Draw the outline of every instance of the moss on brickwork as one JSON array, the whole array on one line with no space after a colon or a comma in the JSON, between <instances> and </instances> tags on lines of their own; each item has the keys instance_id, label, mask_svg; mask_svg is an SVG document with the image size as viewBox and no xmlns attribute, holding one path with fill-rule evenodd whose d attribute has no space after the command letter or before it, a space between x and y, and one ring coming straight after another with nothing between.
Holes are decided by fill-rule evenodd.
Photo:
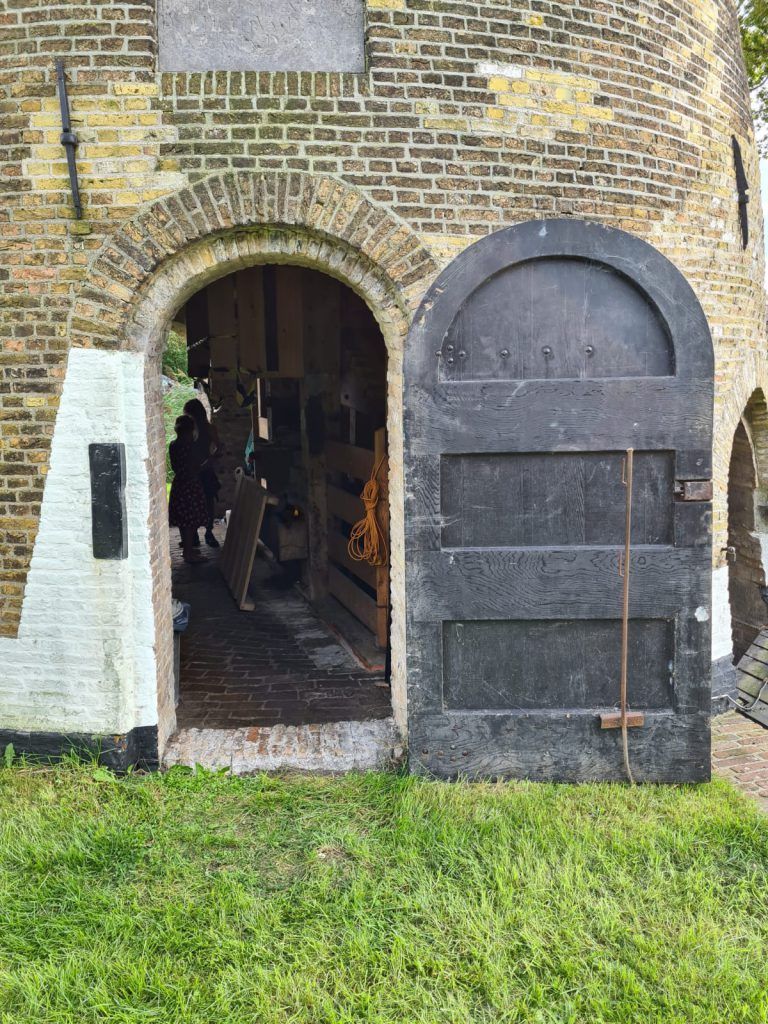
<instances>
[{"instance_id":1,"label":"moss on brickwork","mask_svg":"<svg viewBox=\"0 0 768 1024\"><path fill-rule=\"evenodd\" d=\"M0 94L5 122L0 162L6 196L0 216L2 306L0 512L0 634L15 635L38 519L53 428L69 345L125 344L132 303L172 254L211 232L268 221L242 208L244 176L285 182L323 179L328 197L344 195L355 223L346 222L345 244L362 252L381 281L394 281L409 310L439 267L478 236L523 219L555 215L599 220L642 236L672 259L693 284L711 322L717 355L715 551L726 543L726 474L734 428L755 386L765 386L762 220L758 202L750 204L751 245L741 249L731 151L732 133L740 139L754 193L759 183L748 92L731 0L685 0L666 6L644 0L582 0L568 5L541 0L504 0L470 5L452 0L368 0L368 71L365 75L316 73L156 73L153 3L11 0L0 15ZM85 212L84 222L73 220L56 93L54 58L66 60ZM286 198L278 192L268 210L285 224ZM398 225L402 225L400 265L394 260Z\"/></svg>"}]
</instances>

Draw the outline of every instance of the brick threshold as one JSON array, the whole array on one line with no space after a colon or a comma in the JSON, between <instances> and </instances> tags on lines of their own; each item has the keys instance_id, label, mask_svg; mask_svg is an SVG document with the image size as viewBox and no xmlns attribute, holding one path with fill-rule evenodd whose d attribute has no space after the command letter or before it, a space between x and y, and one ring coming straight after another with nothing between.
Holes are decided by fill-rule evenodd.
<instances>
[{"instance_id":1,"label":"brick threshold","mask_svg":"<svg viewBox=\"0 0 768 1024\"><path fill-rule=\"evenodd\" d=\"M403 751L400 737L393 718L358 721L330 722L316 724L259 726L227 729L207 728L182 728L170 738L163 757L163 767L168 768L178 765L193 767L197 765L210 769L226 769L236 775L246 775L266 771L294 770L327 773L340 773L384 768L402 757Z\"/></svg>"},{"instance_id":2,"label":"brick threshold","mask_svg":"<svg viewBox=\"0 0 768 1024\"><path fill-rule=\"evenodd\" d=\"M403 756L402 741L392 718L302 725L278 725L227 729L185 728L176 732L169 741L163 757L163 767L168 768L178 765L193 767L198 764L210 769L226 769L239 776L266 771L293 770L333 773L384 768ZM713 721L713 768L715 773L729 779L741 790L756 799L763 809L768 810L768 730L732 711Z\"/></svg>"}]
</instances>

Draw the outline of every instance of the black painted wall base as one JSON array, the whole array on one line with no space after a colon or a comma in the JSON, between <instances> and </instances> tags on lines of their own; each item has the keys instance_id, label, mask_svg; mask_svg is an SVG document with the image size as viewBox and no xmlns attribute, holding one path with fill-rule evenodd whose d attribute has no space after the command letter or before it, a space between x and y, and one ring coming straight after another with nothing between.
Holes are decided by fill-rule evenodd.
<instances>
[{"instance_id":1,"label":"black painted wall base","mask_svg":"<svg viewBox=\"0 0 768 1024\"><path fill-rule=\"evenodd\" d=\"M100 763L116 771L124 771L133 766L148 770L155 770L159 767L157 733L157 726L136 727L126 734L117 735L70 734L51 732L28 732L0 729L0 754L8 744L12 744L16 755L24 754L47 761L58 760L71 753L89 758L97 756Z\"/></svg>"},{"instance_id":2,"label":"black painted wall base","mask_svg":"<svg viewBox=\"0 0 768 1024\"><path fill-rule=\"evenodd\" d=\"M730 698L734 699L736 696L740 672L733 663L730 655L712 662L712 715L718 715L723 714L733 708Z\"/></svg>"}]
</instances>

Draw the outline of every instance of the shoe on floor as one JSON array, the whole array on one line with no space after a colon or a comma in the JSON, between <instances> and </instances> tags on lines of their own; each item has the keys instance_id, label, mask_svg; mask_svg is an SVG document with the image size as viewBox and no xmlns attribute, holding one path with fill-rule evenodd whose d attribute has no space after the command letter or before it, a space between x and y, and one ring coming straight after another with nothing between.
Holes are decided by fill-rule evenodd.
<instances>
[{"instance_id":1,"label":"shoe on floor","mask_svg":"<svg viewBox=\"0 0 768 1024\"><path fill-rule=\"evenodd\" d=\"M205 534L205 541L208 546L212 548L219 548L220 544L214 534L212 530L207 530Z\"/></svg>"}]
</instances>

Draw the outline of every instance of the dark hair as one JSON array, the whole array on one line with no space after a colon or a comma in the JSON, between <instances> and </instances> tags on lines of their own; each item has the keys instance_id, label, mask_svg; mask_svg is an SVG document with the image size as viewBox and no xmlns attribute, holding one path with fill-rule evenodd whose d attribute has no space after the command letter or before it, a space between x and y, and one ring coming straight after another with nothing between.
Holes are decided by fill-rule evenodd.
<instances>
[{"instance_id":1,"label":"dark hair","mask_svg":"<svg viewBox=\"0 0 768 1024\"><path fill-rule=\"evenodd\" d=\"M178 436L194 433L195 425L193 418L189 415L184 414L177 417L175 421L175 431Z\"/></svg>"},{"instance_id":2,"label":"dark hair","mask_svg":"<svg viewBox=\"0 0 768 1024\"><path fill-rule=\"evenodd\" d=\"M185 404L183 408L184 413L192 418L199 433L209 430L209 422L207 413L203 404L199 399L190 399Z\"/></svg>"},{"instance_id":3,"label":"dark hair","mask_svg":"<svg viewBox=\"0 0 768 1024\"><path fill-rule=\"evenodd\" d=\"M191 417L195 425L196 442L200 444L202 450L207 452L211 441L211 425L208 419L206 410L202 402L198 399L191 399L184 404L184 412Z\"/></svg>"}]
</instances>

